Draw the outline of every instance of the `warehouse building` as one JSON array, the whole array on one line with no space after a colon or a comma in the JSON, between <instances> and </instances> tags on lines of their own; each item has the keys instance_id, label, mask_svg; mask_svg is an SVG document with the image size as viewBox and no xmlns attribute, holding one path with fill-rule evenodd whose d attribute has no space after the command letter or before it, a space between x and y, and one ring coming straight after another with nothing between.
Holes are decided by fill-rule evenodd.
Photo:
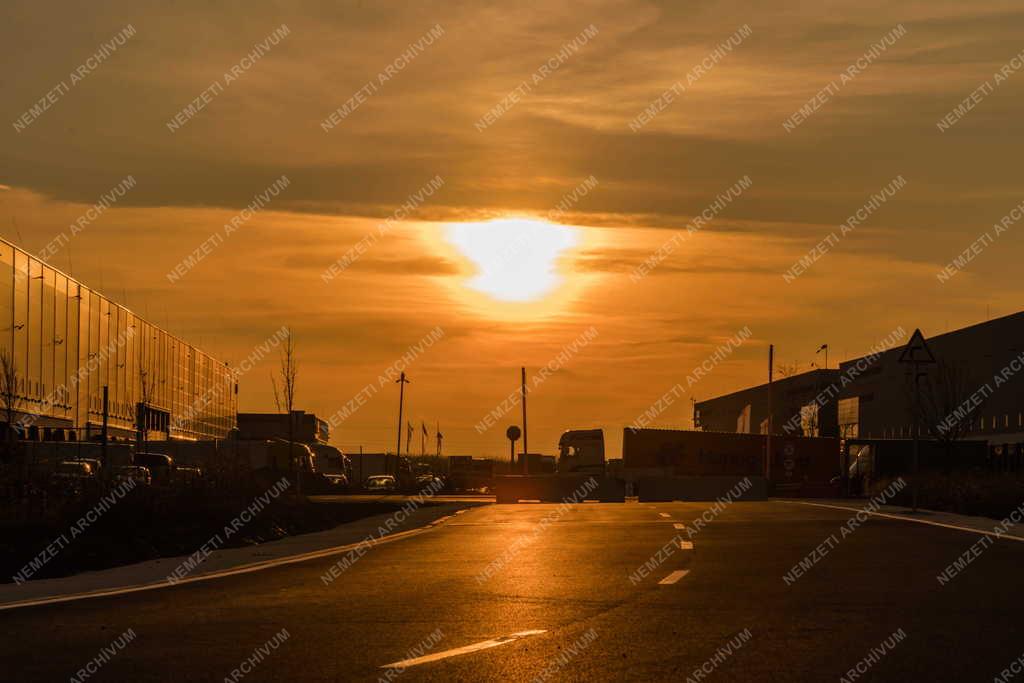
<instances>
[{"instance_id":1,"label":"warehouse building","mask_svg":"<svg viewBox=\"0 0 1024 683\"><path fill-rule=\"evenodd\" d=\"M958 438L981 439L993 444L1024 442L1024 316L1021 312L932 337L925 340L936 362L921 365L920 389L922 398L918 415L928 434L938 437L953 434ZM880 354L867 370L857 373L852 370L858 359L840 363L840 375L857 375L839 392L838 419L841 435L852 438L908 438L912 436L914 395L911 364L899 362L904 348L898 347Z\"/></svg>"},{"instance_id":2,"label":"warehouse building","mask_svg":"<svg viewBox=\"0 0 1024 683\"><path fill-rule=\"evenodd\" d=\"M224 438L235 428L237 411L234 373L224 364L6 241L0 239L0 362L0 420L5 430L12 421L19 437L35 440L87 440L96 438L102 426L104 386L108 397L108 430L112 438L134 439L143 424L147 440Z\"/></svg>"},{"instance_id":3,"label":"warehouse building","mask_svg":"<svg viewBox=\"0 0 1024 683\"><path fill-rule=\"evenodd\" d=\"M805 436L837 436L837 402L829 397L816 403L816 398L838 379L839 370L818 369L780 379L772 384L773 432L780 433L784 424L794 424ZM705 431L739 433L767 433L769 406L769 384L760 385L694 404L694 423L697 428Z\"/></svg>"},{"instance_id":4,"label":"warehouse building","mask_svg":"<svg viewBox=\"0 0 1024 683\"><path fill-rule=\"evenodd\" d=\"M925 339L934 362L921 364L920 395L917 411L924 436L935 438L987 440L991 445L1011 445L1024 442L1024 311ZM912 364L900 362L910 335L902 334L900 340L893 335L867 355L840 363L839 370L816 370L773 382L774 433L793 435L896 439L912 437L915 400ZM762 433L767 429L768 385L764 384L694 404L694 422L700 430Z\"/></svg>"}]
</instances>

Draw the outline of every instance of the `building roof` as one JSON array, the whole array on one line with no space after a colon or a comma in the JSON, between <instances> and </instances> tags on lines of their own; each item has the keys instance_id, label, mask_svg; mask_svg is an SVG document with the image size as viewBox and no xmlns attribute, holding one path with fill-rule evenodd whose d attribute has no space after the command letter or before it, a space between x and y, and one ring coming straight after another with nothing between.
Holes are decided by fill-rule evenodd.
<instances>
[{"instance_id":1,"label":"building roof","mask_svg":"<svg viewBox=\"0 0 1024 683\"><path fill-rule=\"evenodd\" d=\"M838 376L839 370L818 368L813 370L775 380L771 383L774 387L791 385L801 381L814 380L816 385L821 380L831 379ZM761 384L744 388L731 392L700 401L696 401L696 405L700 405L712 401L729 398L733 398L748 392L760 390L767 390L768 383L766 382Z\"/></svg>"}]
</instances>

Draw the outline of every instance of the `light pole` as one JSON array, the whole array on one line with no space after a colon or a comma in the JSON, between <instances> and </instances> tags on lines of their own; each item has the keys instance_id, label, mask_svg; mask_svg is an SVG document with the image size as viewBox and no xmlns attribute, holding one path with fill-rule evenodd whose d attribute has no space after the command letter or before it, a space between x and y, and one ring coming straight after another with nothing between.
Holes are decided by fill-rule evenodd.
<instances>
[{"instance_id":1,"label":"light pole","mask_svg":"<svg viewBox=\"0 0 1024 683\"><path fill-rule=\"evenodd\" d=\"M521 387L523 427L522 434L524 445L523 456L523 473L528 475L529 465L529 457L527 435L527 421L526 372L525 367L521 367Z\"/></svg>"},{"instance_id":2,"label":"light pole","mask_svg":"<svg viewBox=\"0 0 1024 683\"><path fill-rule=\"evenodd\" d=\"M395 461L397 474L397 460L401 453L402 416L404 399L404 385L410 383L406 378L404 371L400 375L399 379L394 381L400 385L400 399L397 429L397 443ZM387 456L385 456L385 466L386 472L390 473Z\"/></svg>"}]
</instances>

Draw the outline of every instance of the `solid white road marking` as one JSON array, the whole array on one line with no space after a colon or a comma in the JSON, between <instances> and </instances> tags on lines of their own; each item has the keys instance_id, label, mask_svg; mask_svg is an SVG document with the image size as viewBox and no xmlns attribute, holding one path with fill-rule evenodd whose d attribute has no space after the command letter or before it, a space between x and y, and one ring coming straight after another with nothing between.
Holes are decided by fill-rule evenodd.
<instances>
[{"instance_id":1,"label":"solid white road marking","mask_svg":"<svg viewBox=\"0 0 1024 683\"><path fill-rule=\"evenodd\" d=\"M673 525L675 529L680 530L685 530L686 528L685 524L680 523L676 523Z\"/></svg>"},{"instance_id":2,"label":"solid white road marking","mask_svg":"<svg viewBox=\"0 0 1024 683\"><path fill-rule=\"evenodd\" d=\"M993 531L988 531L927 520L880 512L867 511L860 508L801 501L791 501L779 500L778 503L799 504L855 512L863 512L870 515L939 527L968 532L1000 538L1024 542L1024 538L1007 534L998 534Z\"/></svg>"},{"instance_id":3,"label":"solid white road marking","mask_svg":"<svg viewBox=\"0 0 1024 683\"><path fill-rule=\"evenodd\" d=\"M691 550L695 547L691 541L680 540L679 543L680 548L684 550Z\"/></svg>"},{"instance_id":4,"label":"solid white road marking","mask_svg":"<svg viewBox=\"0 0 1024 683\"><path fill-rule=\"evenodd\" d=\"M671 515L667 513L663 513L659 513L659 515L664 518L670 518Z\"/></svg>"},{"instance_id":5,"label":"solid white road marking","mask_svg":"<svg viewBox=\"0 0 1024 683\"><path fill-rule=\"evenodd\" d=\"M526 637L545 633L548 631L541 629L536 629L514 633L510 635L477 643L462 647L383 665L379 668L385 669L394 668L402 669L435 661L492 648L507 644Z\"/></svg>"},{"instance_id":6,"label":"solid white road marking","mask_svg":"<svg viewBox=\"0 0 1024 683\"><path fill-rule=\"evenodd\" d=\"M659 580L659 585L669 585L674 584L684 577L689 573L688 570L676 570L671 573L660 581Z\"/></svg>"}]
</instances>

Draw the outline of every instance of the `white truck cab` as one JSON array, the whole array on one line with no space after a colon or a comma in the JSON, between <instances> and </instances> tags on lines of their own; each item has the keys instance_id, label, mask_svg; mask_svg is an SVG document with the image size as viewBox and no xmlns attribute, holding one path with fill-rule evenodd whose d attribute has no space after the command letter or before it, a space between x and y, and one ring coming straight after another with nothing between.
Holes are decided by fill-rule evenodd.
<instances>
[{"instance_id":1,"label":"white truck cab","mask_svg":"<svg viewBox=\"0 0 1024 683\"><path fill-rule=\"evenodd\" d=\"M564 432L559 439L559 449L558 472L569 474L604 474L605 464L604 438L602 428L588 430L572 430Z\"/></svg>"}]
</instances>

